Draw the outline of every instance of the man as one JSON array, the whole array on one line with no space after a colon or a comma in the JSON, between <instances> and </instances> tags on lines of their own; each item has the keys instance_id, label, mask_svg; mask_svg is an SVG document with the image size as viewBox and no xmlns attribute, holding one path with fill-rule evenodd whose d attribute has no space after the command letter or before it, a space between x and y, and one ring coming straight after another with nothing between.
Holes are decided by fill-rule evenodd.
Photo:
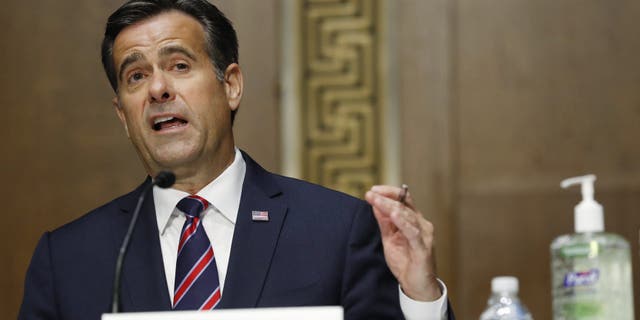
<instances>
[{"instance_id":1,"label":"man","mask_svg":"<svg viewBox=\"0 0 640 320\"><path fill-rule=\"evenodd\" d=\"M268 173L244 153L236 149L231 126L243 93L243 78L238 62L236 34L230 23L218 9L204 0L134 0L126 3L109 17L102 48L102 61L116 96L113 100L115 109L149 176L153 177L163 170L174 171L177 180L171 189L154 188L146 197L123 267L121 310L127 312L197 309L321 305L343 305L346 319L417 319L441 319L447 312L445 287L436 279L432 250L433 227L415 210L410 194L400 195L400 189L386 186L373 187L366 197L374 211L362 201L312 184ZM136 200L151 181L147 179L139 188L42 237L36 249L27 274L19 319L96 319L109 310L116 255L134 209Z\"/></svg>"}]
</instances>

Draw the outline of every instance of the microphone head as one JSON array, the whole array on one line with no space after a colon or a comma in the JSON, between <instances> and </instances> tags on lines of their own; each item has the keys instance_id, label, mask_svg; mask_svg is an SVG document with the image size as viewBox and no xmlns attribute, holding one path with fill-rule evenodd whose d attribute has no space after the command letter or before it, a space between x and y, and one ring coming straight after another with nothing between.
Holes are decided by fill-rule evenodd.
<instances>
[{"instance_id":1,"label":"microphone head","mask_svg":"<svg viewBox=\"0 0 640 320\"><path fill-rule=\"evenodd\" d=\"M161 188L168 188L172 186L175 182L176 177L175 176L172 172L168 171L160 171L153 180L154 184Z\"/></svg>"}]
</instances>

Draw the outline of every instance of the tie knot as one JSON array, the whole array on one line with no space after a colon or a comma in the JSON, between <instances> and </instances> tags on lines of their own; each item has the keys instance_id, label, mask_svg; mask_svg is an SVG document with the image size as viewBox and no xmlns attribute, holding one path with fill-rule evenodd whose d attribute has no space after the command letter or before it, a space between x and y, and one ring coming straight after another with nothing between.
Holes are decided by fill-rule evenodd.
<instances>
[{"instance_id":1,"label":"tie knot","mask_svg":"<svg viewBox=\"0 0 640 320\"><path fill-rule=\"evenodd\" d=\"M208 201L203 198L196 195L190 195L180 200L176 207L186 215L187 217L192 219L196 217L199 217L202 212L208 207Z\"/></svg>"}]
</instances>

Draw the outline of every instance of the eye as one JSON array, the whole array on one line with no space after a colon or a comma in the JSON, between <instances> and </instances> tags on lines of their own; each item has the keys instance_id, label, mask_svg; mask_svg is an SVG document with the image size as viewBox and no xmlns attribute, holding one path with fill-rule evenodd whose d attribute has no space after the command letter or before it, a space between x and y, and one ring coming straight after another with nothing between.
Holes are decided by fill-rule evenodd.
<instances>
[{"instance_id":1,"label":"eye","mask_svg":"<svg viewBox=\"0 0 640 320\"><path fill-rule=\"evenodd\" d=\"M174 65L174 69L178 71L185 71L189 69L189 65L186 63L177 63Z\"/></svg>"},{"instance_id":2,"label":"eye","mask_svg":"<svg viewBox=\"0 0 640 320\"><path fill-rule=\"evenodd\" d=\"M135 72L131 74L128 79L128 83L132 84L135 83L139 82L140 80L144 79L145 75L141 72Z\"/></svg>"}]
</instances>

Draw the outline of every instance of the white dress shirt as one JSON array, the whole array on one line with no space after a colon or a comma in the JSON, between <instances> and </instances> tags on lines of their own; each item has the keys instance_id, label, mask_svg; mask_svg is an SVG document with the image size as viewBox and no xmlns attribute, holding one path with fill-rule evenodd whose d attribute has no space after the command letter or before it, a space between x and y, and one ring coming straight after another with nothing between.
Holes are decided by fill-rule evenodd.
<instances>
[{"instance_id":1,"label":"white dress shirt","mask_svg":"<svg viewBox=\"0 0 640 320\"><path fill-rule=\"evenodd\" d=\"M214 252L222 296L228 266L234 229L239 208L243 182L246 171L246 164L239 150L236 147L234 161L215 179L196 194L206 200L211 204L201 215L201 220L205 231L211 242ZM177 250L182 227L186 219L184 215L176 209L177 202L190 194L183 191L170 188L164 189L154 186L153 191L162 255L169 295L173 301L174 293L175 271L177 259ZM432 302L425 302L415 301L409 298L399 289L401 307L407 320L419 320L446 319L446 286L441 282L443 294L441 298Z\"/></svg>"}]
</instances>

